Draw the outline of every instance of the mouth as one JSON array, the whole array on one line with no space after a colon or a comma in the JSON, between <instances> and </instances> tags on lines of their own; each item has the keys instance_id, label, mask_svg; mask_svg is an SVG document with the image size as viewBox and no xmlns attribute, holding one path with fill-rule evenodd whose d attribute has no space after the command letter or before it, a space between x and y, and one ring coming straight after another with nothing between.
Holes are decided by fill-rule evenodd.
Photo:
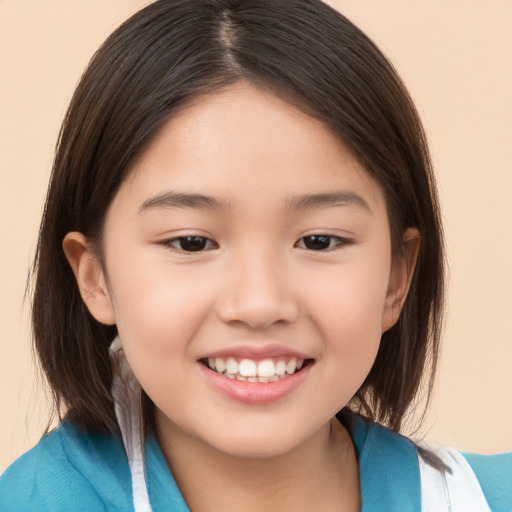
<instances>
[{"instance_id":1,"label":"mouth","mask_svg":"<svg viewBox=\"0 0 512 512\"><path fill-rule=\"evenodd\" d=\"M198 361L203 365L214 372L227 378L233 380L255 383L273 383L288 379L288 378L301 372L313 363L313 359L301 359L294 357L277 357L260 359L238 358L234 356L230 357L205 358Z\"/></svg>"}]
</instances>

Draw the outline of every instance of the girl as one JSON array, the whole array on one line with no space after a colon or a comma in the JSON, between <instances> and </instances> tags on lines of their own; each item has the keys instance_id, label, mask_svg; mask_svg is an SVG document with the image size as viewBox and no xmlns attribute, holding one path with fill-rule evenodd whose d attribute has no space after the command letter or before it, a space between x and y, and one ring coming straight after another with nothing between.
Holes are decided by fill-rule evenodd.
<instances>
[{"instance_id":1,"label":"girl","mask_svg":"<svg viewBox=\"0 0 512 512\"><path fill-rule=\"evenodd\" d=\"M437 357L443 293L443 250L436 191L423 132L413 105L391 66L368 38L340 14L316 0L160 0L141 11L119 28L98 51L76 90L61 132L38 245L33 315L36 348L63 418L61 425L6 471L0 482L0 510L320 510L324 511L511 510L512 456L481 458L445 449L421 449L398 433L425 375L433 377Z\"/></svg>"}]
</instances>

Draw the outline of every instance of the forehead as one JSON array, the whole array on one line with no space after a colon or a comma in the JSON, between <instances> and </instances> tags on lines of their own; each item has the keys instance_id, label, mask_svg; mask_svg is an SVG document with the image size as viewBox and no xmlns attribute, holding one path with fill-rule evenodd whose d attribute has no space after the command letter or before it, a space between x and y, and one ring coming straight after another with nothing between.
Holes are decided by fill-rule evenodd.
<instances>
[{"instance_id":1,"label":"forehead","mask_svg":"<svg viewBox=\"0 0 512 512\"><path fill-rule=\"evenodd\" d=\"M325 194L334 191L352 193L362 197L372 210L381 210L384 202L380 188L336 135L322 122L309 116L277 96L245 83L240 83L213 94L195 98L166 123L134 165L120 192L122 196L130 196L141 204L150 197L168 189L217 197L232 206L248 204L259 199L282 204L307 193Z\"/></svg>"}]
</instances>

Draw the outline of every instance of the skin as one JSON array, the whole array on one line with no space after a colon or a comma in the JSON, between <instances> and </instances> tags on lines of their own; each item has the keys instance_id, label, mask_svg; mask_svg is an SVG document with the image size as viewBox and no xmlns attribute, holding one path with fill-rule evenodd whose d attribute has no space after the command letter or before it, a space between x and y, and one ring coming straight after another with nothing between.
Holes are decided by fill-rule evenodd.
<instances>
[{"instance_id":1,"label":"skin","mask_svg":"<svg viewBox=\"0 0 512 512\"><path fill-rule=\"evenodd\" d=\"M142 386L156 405L157 430L162 449L184 496L192 510L259 510L263 508L288 510L358 510L360 506L357 460L349 435L333 417L350 400L365 379L375 359L382 333L396 322L408 288L418 244L417 230L405 231L406 259L392 261L389 223L382 191L338 138L326 126L278 98L243 82L213 95L197 99L168 122L137 161L110 206L105 220L102 261L82 233L68 233L63 245L88 308L98 321L117 325L127 359ZM304 353L313 361L304 380L289 394L269 404L246 404L222 395L201 376L198 360L214 350L227 350L234 345L264 345L270 342ZM218 202L215 208L162 203L162 194L172 193L208 195ZM289 203L306 194L324 194L343 191L347 200L292 208ZM197 236L209 239L203 251L187 252L178 237ZM314 234L330 236L321 250L307 245Z\"/></svg>"}]
</instances>

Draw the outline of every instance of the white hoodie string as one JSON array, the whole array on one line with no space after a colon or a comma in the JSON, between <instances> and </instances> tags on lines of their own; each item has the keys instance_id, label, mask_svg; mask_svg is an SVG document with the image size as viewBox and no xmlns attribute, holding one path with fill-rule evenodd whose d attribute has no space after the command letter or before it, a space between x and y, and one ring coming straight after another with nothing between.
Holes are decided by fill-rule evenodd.
<instances>
[{"instance_id":1,"label":"white hoodie string","mask_svg":"<svg viewBox=\"0 0 512 512\"><path fill-rule=\"evenodd\" d=\"M148 494L145 473L143 426L141 406L141 388L126 359L119 337L115 337L110 347L111 357L115 358L118 371L114 376L112 393L115 401L115 412L119 424L131 474L134 512L152 512Z\"/></svg>"}]
</instances>

